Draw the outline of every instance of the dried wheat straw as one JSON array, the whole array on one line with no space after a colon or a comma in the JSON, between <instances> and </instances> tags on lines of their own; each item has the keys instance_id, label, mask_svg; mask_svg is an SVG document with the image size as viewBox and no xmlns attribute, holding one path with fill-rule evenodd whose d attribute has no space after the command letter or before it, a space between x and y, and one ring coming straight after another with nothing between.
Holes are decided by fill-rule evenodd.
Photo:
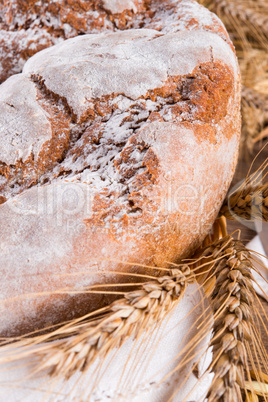
<instances>
[{"instance_id":1,"label":"dried wheat straw","mask_svg":"<svg viewBox=\"0 0 268 402\"><path fill-rule=\"evenodd\" d=\"M253 296L254 292L252 282L250 253L246 250L243 244L229 236L227 236L214 244L207 249L207 253L211 253L215 258L224 257L214 264L216 280L215 288L211 297L211 303L215 318L213 330L213 337L211 343L213 346L213 360L210 369L215 375L208 393L208 402L222 401L226 402L235 401L242 401L241 388L245 388L245 381L244 368L247 364L247 352L244 344L245 340L251 341L251 333L252 317L251 308L253 301Z\"/></svg>"}]
</instances>

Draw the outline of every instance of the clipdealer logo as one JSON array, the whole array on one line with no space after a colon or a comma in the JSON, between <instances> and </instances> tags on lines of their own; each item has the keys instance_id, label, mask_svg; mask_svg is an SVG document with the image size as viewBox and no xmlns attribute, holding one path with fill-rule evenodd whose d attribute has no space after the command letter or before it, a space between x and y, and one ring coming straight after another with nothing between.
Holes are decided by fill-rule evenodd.
<instances>
[{"instance_id":1,"label":"clipdealer logo","mask_svg":"<svg viewBox=\"0 0 268 402\"><path fill-rule=\"evenodd\" d=\"M86 217L91 215L92 211L92 203L94 195L92 191L88 185L80 183L59 182L51 185L47 185L33 188L15 198L15 199L8 203L9 208L16 214L26 216L39 217L40 219L53 218L57 226L62 226L68 217L73 217L77 216Z\"/></svg>"}]
</instances>

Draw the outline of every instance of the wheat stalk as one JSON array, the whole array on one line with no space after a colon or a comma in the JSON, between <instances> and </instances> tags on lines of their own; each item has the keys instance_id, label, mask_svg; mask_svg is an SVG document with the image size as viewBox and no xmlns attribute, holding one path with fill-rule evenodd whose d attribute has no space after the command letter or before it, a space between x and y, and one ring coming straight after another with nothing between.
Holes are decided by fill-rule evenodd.
<instances>
[{"instance_id":1,"label":"wheat stalk","mask_svg":"<svg viewBox=\"0 0 268 402\"><path fill-rule=\"evenodd\" d=\"M215 318L211 343L213 346L213 360L210 369L215 375L207 396L208 402L223 401L242 401L241 387L245 388L245 381L244 368L247 364L247 355L245 345L245 341L251 341L251 323L252 317L251 308L253 301L254 290L253 290L251 270L252 266L249 253L241 242L232 238L231 236L227 236L206 249L206 254L212 254L217 261L214 264L214 274L216 278L216 282L214 290L211 297L211 303Z\"/></svg>"},{"instance_id":2,"label":"wheat stalk","mask_svg":"<svg viewBox=\"0 0 268 402\"><path fill-rule=\"evenodd\" d=\"M222 207L219 214L224 216L230 220L236 220L243 219L253 221L257 219L261 220L268 221L268 183L264 184L265 185L260 184L254 185L248 184L234 192L231 195L225 202Z\"/></svg>"},{"instance_id":3,"label":"wheat stalk","mask_svg":"<svg viewBox=\"0 0 268 402\"><path fill-rule=\"evenodd\" d=\"M145 329L151 328L179 303L184 293L187 284L193 275L188 265L180 265L175 269L170 270L170 274L159 278L153 281L142 284L139 290L126 293L124 298L117 300L109 306L109 313L102 317L93 321L83 320L77 324L64 326L59 330L33 341L21 341L21 354L25 353L25 346L27 349L27 343L32 344L40 343L46 340L47 345L36 346L32 353L38 362L37 371L46 370L51 376L68 378L78 370L85 371L88 366L92 364L97 357L101 358L106 356L109 351L120 346L132 335L137 340ZM14 343L14 348L18 347L19 343ZM17 358L20 359L20 353L17 353ZM64 336L69 338L59 340ZM60 339L51 343L55 338Z\"/></svg>"},{"instance_id":4,"label":"wheat stalk","mask_svg":"<svg viewBox=\"0 0 268 402\"><path fill-rule=\"evenodd\" d=\"M202 269L207 273L203 278L202 282L207 282L207 276L217 278L211 298L211 304L215 315L214 334L212 341L213 349L213 360L210 369L216 374L208 395L208 402L241 400L240 386L244 386L244 375L242 363L246 364L246 353L244 345L244 339L249 339L250 329L249 325L246 321L251 317L252 291L250 270L251 266L249 253L240 242L227 235L218 241L216 233L211 244L200 251L199 257L189 260L189 264L181 264L164 276L143 284L140 289L133 292L127 292L124 297L110 305L107 313L92 320L87 317L76 320L51 333L24 340L2 347L3 354L0 363L10 362L31 356L31 361L35 362L32 374L36 375L39 371L46 371L56 380L64 377L67 379L78 371L85 372L90 365L98 358L103 359L113 349L119 347L130 337L137 339L147 330L158 324L179 302L183 296L187 283L202 273ZM216 222L219 227L217 233L224 233L224 217Z\"/></svg>"}]
</instances>

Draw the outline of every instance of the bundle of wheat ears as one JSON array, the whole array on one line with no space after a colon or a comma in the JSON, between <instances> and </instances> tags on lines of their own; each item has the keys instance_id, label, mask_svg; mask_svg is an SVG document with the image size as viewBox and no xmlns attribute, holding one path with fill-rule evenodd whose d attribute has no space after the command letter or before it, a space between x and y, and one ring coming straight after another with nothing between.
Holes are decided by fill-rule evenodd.
<instances>
[{"instance_id":1,"label":"bundle of wheat ears","mask_svg":"<svg viewBox=\"0 0 268 402\"><path fill-rule=\"evenodd\" d=\"M100 357L105 357L112 350L122 346L130 336L137 340L144 331L154 327L180 302L189 283L196 282L205 292L205 296L209 301L213 319L206 323L204 332L213 334L208 347L212 349L212 361L207 371L215 374L207 395L207 401L249 401L268 400L268 356L260 336L260 325L268 333L266 329L268 321L261 303L254 290L252 272L255 268L256 253L247 250L242 240L243 234L237 231L228 236L226 220L251 220L260 219L268 222L268 182L262 182L266 175L267 161L254 174L248 175L238 189L228 195L211 233L205 240L202 247L189 259L165 271L164 276L149 279L145 274L143 284L132 283L134 291L126 292L122 291L122 297L109 306L67 323L44 334L37 333L12 341L3 339L1 345L0 367L7 362L16 362L28 356L34 363L33 375L43 370L47 370L53 380L67 379L78 371L83 373ZM242 97L242 121L241 158L252 153L255 144L268 138L268 2L264 0L198 0L204 5L217 14L225 24L235 45L240 63L243 84ZM112 290L95 284L87 292L102 288L104 293ZM190 357L193 345L189 343L187 352ZM116 290L122 283L113 285Z\"/></svg>"}]
</instances>

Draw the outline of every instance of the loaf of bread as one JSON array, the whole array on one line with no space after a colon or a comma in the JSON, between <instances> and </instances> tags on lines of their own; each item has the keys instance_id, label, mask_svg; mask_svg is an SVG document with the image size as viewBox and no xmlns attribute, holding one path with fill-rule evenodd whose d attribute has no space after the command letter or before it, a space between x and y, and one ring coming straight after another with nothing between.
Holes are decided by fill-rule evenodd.
<instances>
[{"instance_id":1,"label":"loaf of bread","mask_svg":"<svg viewBox=\"0 0 268 402\"><path fill-rule=\"evenodd\" d=\"M162 271L158 269L189 255L198 247L211 228L230 184L236 164L240 129L240 77L235 53L225 30L216 17L191 0L163 2L163 9L144 19L146 27L78 36L37 53L26 62L22 72L7 79L0 87L0 270L2 278L0 286L0 327L2 336L13 336L73 318L109 303L115 296L89 287L96 284L137 282L139 273L150 276L160 275ZM143 2L109 1L110 12L132 10L134 27L140 17L136 8Z\"/></svg>"}]
</instances>

